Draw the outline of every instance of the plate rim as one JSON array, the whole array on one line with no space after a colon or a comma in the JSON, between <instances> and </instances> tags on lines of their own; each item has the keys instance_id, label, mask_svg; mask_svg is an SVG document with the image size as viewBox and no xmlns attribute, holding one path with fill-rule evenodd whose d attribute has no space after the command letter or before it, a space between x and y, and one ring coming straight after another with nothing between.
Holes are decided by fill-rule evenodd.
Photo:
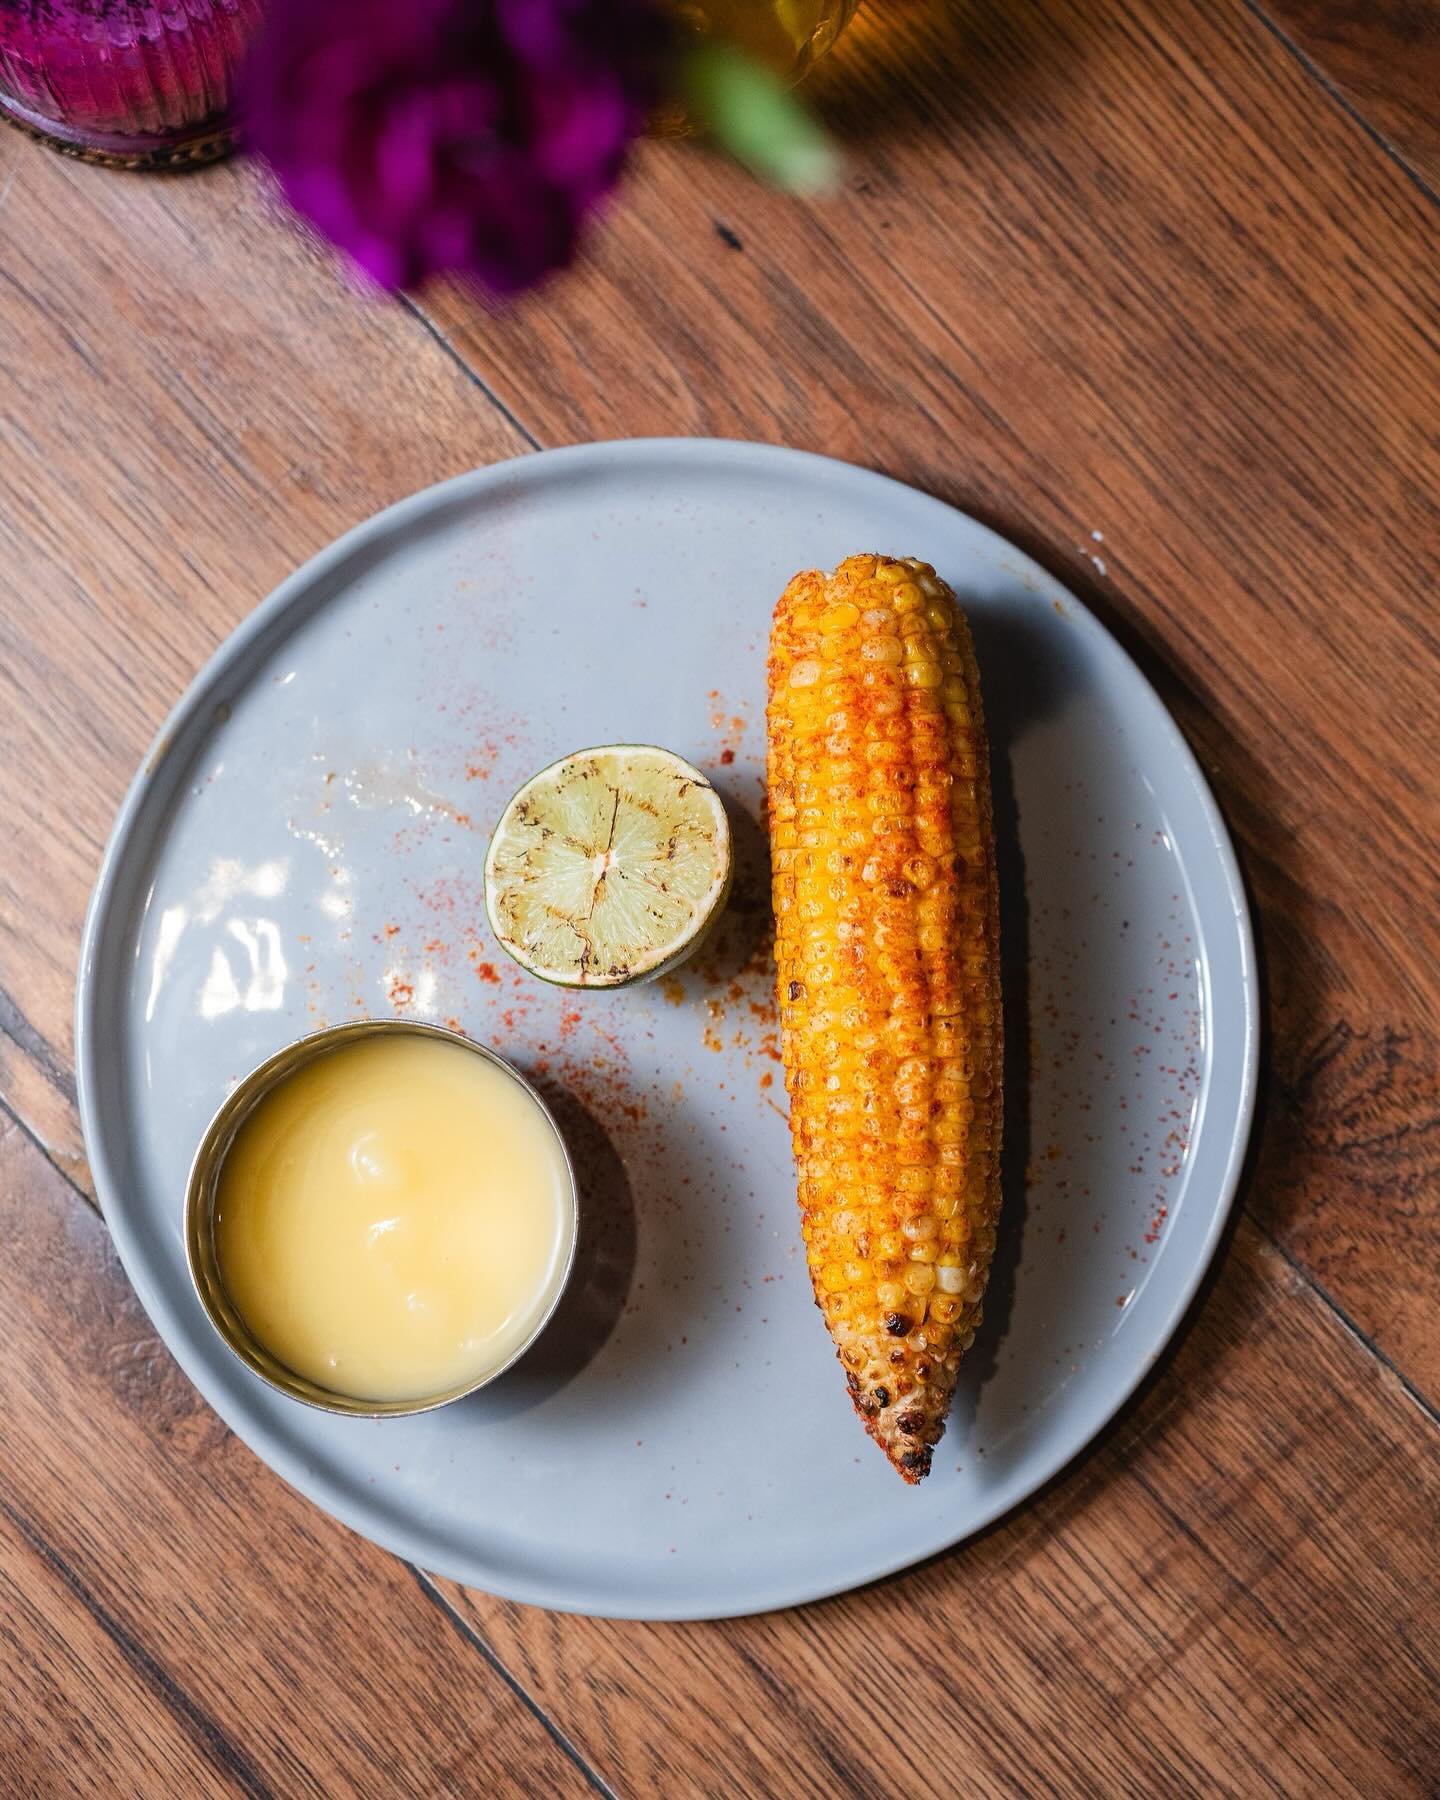
<instances>
[{"instance_id":1,"label":"plate rim","mask_svg":"<svg viewBox=\"0 0 1440 1800\"><path fill-rule=\"evenodd\" d=\"M153 1327L201 1397L263 1463L327 1515L418 1568L512 1602L583 1616L654 1621L696 1621L751 1616L808 1604L867 1586L960 1546L1033 1497L1086 1452L1128 1403L1175 1336L1214 1261L1238 1194L1257 1104L1260 1030L1254 931L1245 884L1226 822L1192 747L1160 695L1128 650L1068 586L1001 533L936 494L864 465L764 441L683 435L612 439L531 451L449 477L397 500L346 530L292 571L222 639L169 710L127 787L102 853L81 936L74 1010L75 1076L82 1135L104 1222L123 1268ZM1093 636L1131 679L1176 758L1177 774L1194 792L1224 886L1238 955L1238 994L1244 1034L1235 1109L1215 1203L1200 1246L1150 1344L1118 1382L1080 1440L1044 1457L1017 1482L1003 1483L965 1524L869 1562L845 1577L799 1580L756 1601L728 1604L667 1603L663 1595L629 1606L566 1591L566 1584L487 1573L469 1558L434 1555L413 1535L393 1529L394 1509L368 1505L359 1493L336 1494L242 1405L231 1406L223 1388L201 1377L167 1306L149 1277L147 1252L111 1196L118 1189L96 1100L100 947L109 923L138 817L172 746L232 667L292 606L358 550L448 502L471 498L510 479L526 481L588 465L612 469L659 453L676 462L764 465L813 471L927 502L963 519L1025 581L1062 594L1071 620Z\"/></svg>"}]
</instances>

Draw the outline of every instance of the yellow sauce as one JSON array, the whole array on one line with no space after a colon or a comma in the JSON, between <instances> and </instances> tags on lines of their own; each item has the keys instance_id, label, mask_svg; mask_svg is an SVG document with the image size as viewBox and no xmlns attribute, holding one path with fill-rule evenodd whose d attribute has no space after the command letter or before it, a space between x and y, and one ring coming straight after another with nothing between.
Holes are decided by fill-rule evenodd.
<instances>
[{"instance_id":1,"label":"yellow sauce","mask_svg":"<svg viewBox=\"0 0 1440 1800\"><path fill-rule=\"evenodd\" d=\"M553 1128L527 1091L504 1070L454 1043L389 1033L339 1047L302 1066L261 1100L239 1132L222 1165L216 1200L216 1246L221 1278L253 1336L289 1369L334 1392L359 1399L420 1401L471 1385L509 1360L548 1309L563 1279L574 1231L565 1158Z\"/></svg>"}]
</instances>

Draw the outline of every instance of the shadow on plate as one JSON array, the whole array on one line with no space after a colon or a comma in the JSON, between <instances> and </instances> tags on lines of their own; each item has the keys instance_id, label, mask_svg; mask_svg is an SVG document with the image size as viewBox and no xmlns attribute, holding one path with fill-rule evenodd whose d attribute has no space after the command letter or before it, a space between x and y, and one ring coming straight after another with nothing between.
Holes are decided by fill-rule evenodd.
<instances>
[{"instance_id":1,"label":"shadow on plate","mask_svg":"<svg viewBox=\"0 0 1440 1800\"><path fill-rule=\"evenodd\" d=\"M500 1422L546 1401L574 1379L597 1355L614 1332L629 1293L635 1269L637 1246L636 1210L629 1177L608 1135L585 1107L560 1085L541 1077L535 1080L553 1113L570 1153L580 1187L580 1228L575 1266L560 1305L540 1339L511 1371L461 1405L486 1421Z\"/></svg>"},{"instance_id":2,"label":"shadow on plate","mask_svg":"<svg viewBox=\"0 0 1440 1800\"><path fill-rule=\"evenodd\" d=\"M1001 915L1001 950L1005 1048L1002 1159L1002 1220L985 1300L983 1320L955 1398L950 1429L958 1438L972 1438L982 1391L996 1372L999 1349L1009 1332L1026 1219L1030 1140L1031 1047L1029 909L1014 765L1015 747L1030 727L1059 708L1064 696L1063 676L1046 657L1044 643L1019 595L1015 604L968 611L977 655L991 756L991 774Z\"/></svg>"},{"instance_id":3,"label":"shadow on plate","mask_svg":"<svg viewBox=\"0 0 1440 1800\"><path fill-rule=\"evenodd\" d=\"M698 976L702 989L720 989L732 981L762 975L768 991L773 937L770 886L769 836L763 821L757 819L722 780L713 783L723 799L731 828L734 872L730 897L713 934L682 974Z\"/></svg>"}]
</instances>

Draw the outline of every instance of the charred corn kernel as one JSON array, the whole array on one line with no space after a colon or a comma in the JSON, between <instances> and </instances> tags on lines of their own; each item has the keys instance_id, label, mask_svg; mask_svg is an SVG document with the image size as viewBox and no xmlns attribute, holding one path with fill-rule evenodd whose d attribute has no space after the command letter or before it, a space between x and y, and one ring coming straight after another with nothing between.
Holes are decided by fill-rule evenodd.
<instances>
[{"instance_id":1,"label":"charred corn kernel","mask_svg":"<svg viewBox=\"0 0 1440 1800\"><path fill-rule=\"evenodd\" d=\"M781 1038L808 1257L816 1290L865 1425L907 1481L926 1473L952 1396L961 1354L977 1326L998 1216L1001 1053L997 899L986 742L971 637L949 589L921 561L868 556L794 578L777 607L769 661L769 777Z\"/></svg>"}]
</instances>

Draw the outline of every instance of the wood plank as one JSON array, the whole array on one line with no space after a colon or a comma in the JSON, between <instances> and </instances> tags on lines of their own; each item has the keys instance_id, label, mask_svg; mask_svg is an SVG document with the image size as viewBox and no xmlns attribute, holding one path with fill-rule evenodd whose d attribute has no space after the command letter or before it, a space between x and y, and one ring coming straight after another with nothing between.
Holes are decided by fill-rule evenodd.
<instances>
[{"instance_id":1,"label":"wood plank","mask_svg":"<svg viewBox=\"0 0 1440 1800\"><path fill-rule=\"evenodd\" d=\"M0 843L0 1092L82 1183L86 1180L70 1075L72 982L83 913L115 808L154 731L187 681L220 638L301 560L382 505L435 480L525 449L525 442L406 309L361 296L267 206L252 174L234 164L179 179L129 177L64 161L12 131L0 131L0 317Z\"/></svg>"},{"instance_id":2,"label":"wood plank","mask_svg":"<svg viewBox=\"0 0 1440 1800\"><path fill-rule=\"evenodd\" d=\"M1440 12L1430 0L1265 0L1258 9L1419 176L1440 198Z\"/></svg>"},{"instance_id":3,"label":"wood plank","mask_svg":"<svg viewBox=\"0 0 1440 1800\"><path fill-rule=\"evenodd\" d=\"M1064 1795L1430 1794L1440 1758L1440 1630L1433 1597L1434 1546L1440 1529L1440 1437L1431 1421L1249 1225L1242 1225L1220 1276L1177 1354L1095 1453L1005 1524L910 1574L805 1611L704 1626L658 1626L561 1618L450 1587L451 1599L626 1794L706 1793Z\"/></svg>"},{"instance_id":4,"label":"wood plank","mask_svg":"<svg viewBox=\"0 0 1440 1800\"><path fill-rule=\"evenodd\" d=\"M1258 910L1270 1010L1266 1133L1250 1206L1395 1361L1440 1399L1440 953L1435 620L1426 600L1440 581L1440 439L1435 420L1435 214L1421 193L1240 2L948 8L932 0L866 10L818 91L855 158L845 194L821 206L769 195L691 145L652 145L582 274L495 318L456 293L426 302L460 352L543 442L643 433L704 432L773 439L877 466L977 512L1065 576L1137 652L1199 751L1238 837Z\"/></svg>"},{"instance_id":5,"label":"wood plank","mask_svg":"<svg viewBox=\"0 0 1440 1800\"><path fill-rule=\"evenodd\" d=\"M780 438L873 462L982 512L1069 576L1139 650L1216 775L1262 909L1275 1044L1253 1206L1408 1371L1437 1394L1435 1203L1440 1072L1432 818L1435 522L1433 219L1416 190L1241 5L948 7L935 0L872 8L822 96L856 158L846 195L822 209L767 197L693 149L655 147L587 269L498 320L442 295L435 315L538 438L697 428ZM1434 1424L1246 1226L1183 1351L1093 1457L981 1542L897 1581L802 1613L711 1628L600 1625L449 1595L603 1772L628 1792L1428 1793L1440 1755L1433 1552L1440 1501ZM386 499L524 442L402 310L363 303L264 210L242 171L153 184L81 170L0 134L0 374L0 1091L81 1180L69 1075L69 972L86 890L118 794L159 717L208 648L295 561ZM579 1792L586 1775L395 1564L300 1503L224 1432L153 1339L89 1214L15 1133L0 1137L0 1314L8 1327L0 1518L0 1763L22 1792L99 1779L135 1790Z\"/></svg>"},{"instance_id":6,"label":"wood plank","mask_svg":"<svg viewBox=\"0 0 1440 1800\"><path fill-rule=\"evenodd\" d=\"M146 1780L170 1793L226 1793L234 1776L247 1776L251 1792L259 1789L251 1769L209 1719L193 1706L181 1712L156 1704L150 1666L123 1636L117 1643L112 1620L96 1614L41 1545L34 1544L7 1504L0 1499L0 1569L4 1574L5 1608L0 1614L0 1667L5 1685L0 1697L0 1747L9 1779L33 1794L84 1793L88 1771L109 1770L120 1787L137 1791Z\"/></svg>"},{"instance_id":7,"label":"wood plank","mask_svg":"<svg viewBox=\"0 0 1440 1800\"><path fill-rule=\"evenodd\" d=\"M102 1225L12 1124L0 1130L0 1316L5 1319L6 1353L0 1373L0 1585L0 1760L7 1792L193 1793L588 1793L595 1783L460 1632L406 1566L325 1518L262 1466L205 1406L160 1346L121 1272Z\"/></svg>"}]
</instances>

